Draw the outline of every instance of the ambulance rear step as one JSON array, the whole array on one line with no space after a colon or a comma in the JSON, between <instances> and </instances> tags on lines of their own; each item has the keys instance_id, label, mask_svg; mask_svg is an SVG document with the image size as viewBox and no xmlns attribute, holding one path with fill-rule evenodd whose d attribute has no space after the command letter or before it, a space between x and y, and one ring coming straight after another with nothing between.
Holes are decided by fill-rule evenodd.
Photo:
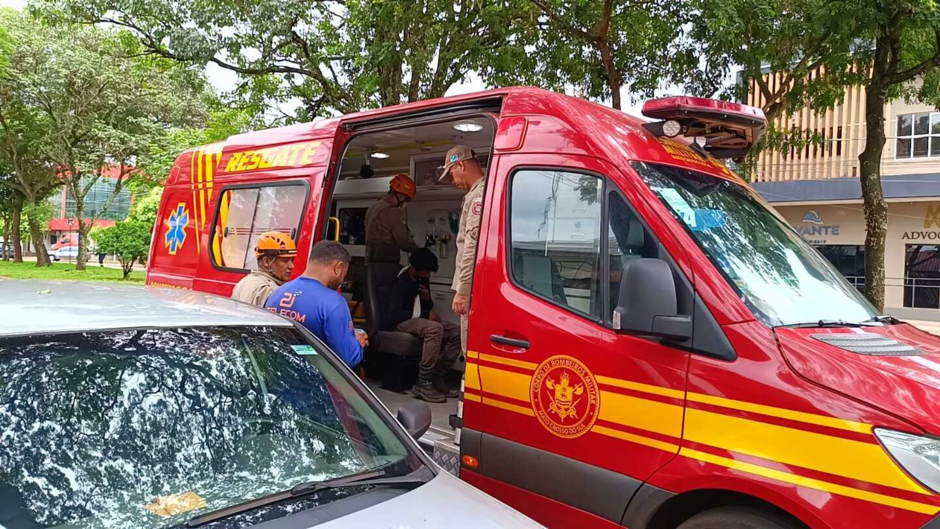
<instances>
[{"instance_id":1,"label":"ambulance rear step","mask_svg":"<svg viewBox=\"0 0 940 529\"><path fill-rule=\"evenodd\" d=\"M453 475L457 476L459 471L460 461L459 447L455 443L455 436L456 432L452 429L435 426L431 426L427 432L418 440L419 445L429 454L436 463Z\"/></svg>"}]
</instances>

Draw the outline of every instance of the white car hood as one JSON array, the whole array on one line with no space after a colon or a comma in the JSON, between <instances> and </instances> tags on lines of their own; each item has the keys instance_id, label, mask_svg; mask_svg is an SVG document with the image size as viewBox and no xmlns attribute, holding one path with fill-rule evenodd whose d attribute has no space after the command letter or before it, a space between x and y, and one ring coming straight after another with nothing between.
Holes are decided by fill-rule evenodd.
<instances>
[{"instance_id":1,"label":"white car hood","mask_svg":"<svg viewBox=\"0 0 940 529\"><path fill-rule=\"evenodd\" d=\"M418 529L425 528L470 529L543 527L499 501L468 485L446 472L441 472L434 479L412 491L374 506L318 526L318 529L348 529L352 528L385 529Z\"/></svg>"}]
</instances>

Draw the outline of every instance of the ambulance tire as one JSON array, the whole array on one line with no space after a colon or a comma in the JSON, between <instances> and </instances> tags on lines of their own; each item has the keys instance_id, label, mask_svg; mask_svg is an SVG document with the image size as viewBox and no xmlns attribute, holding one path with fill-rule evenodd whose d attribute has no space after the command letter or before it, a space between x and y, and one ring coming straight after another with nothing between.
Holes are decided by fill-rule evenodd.
<instances>
[{"instance_id":1,"label":"ambulance tire","mask_svg":"<svg viewBox=\"0 0 940 529\"><path fill-rule=\"evenodd\" d=\"M679 525L677 529L799 529L801 525L775 513L752 508L740 507L723 507L706 511L696 515Z\"/></svg>"}]
</instances>

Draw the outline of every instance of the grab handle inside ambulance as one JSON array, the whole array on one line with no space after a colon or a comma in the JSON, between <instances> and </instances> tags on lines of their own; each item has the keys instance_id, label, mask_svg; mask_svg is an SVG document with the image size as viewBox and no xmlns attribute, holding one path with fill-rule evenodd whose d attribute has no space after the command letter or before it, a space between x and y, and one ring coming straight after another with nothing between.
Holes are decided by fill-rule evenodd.
<instances>
[{"instance_id":1,"label":"grab handle inside ambulance","mask_svg":"<svg viewBox=\"0 0 940 529\"><path fill-rule=\"evenodd\" d=\"M333 238L331 240L338 242L340 234L340 221L338 217L328 217L328 227L330 223L335 223L335 229Z\"/></svg>"},{"instance_id":2,"label":"grab handle inside ambulance","mask_svg":"<svg viewBox=\"0 0 940 529\"><path fill-rule=\"evenodd\" d=\"M642 258L626 262L622 270L622 280L618 298L618 303L613 315L613 327L621 332L655 336L671 339L689 339L692 335L692 316L678 314L678 306L675 279L668 263L660 259Z\"/></svg>"}]
</instances>

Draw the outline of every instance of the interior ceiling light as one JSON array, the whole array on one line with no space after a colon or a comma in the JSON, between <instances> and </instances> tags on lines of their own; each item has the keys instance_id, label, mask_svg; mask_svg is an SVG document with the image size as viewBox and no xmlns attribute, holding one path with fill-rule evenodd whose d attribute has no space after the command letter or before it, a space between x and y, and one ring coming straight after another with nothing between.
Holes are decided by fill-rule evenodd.
<instances>
[{"instance_id":1,"label":"interior ceiling light","mask_svg":"<svg viewBox=\"0 0 940 529\"><path fill-rule=\"evenodd\" d=\"M475 122L471 121L464 121L466 122L461 122L453 126L453 128L460 132L471 133L480 132L483 128L483 126Z\"/></svg>"},{"instance_id":2,"label":"interior ceiling light","mask_svg":"<svg viewBox=\"0 0 940 529\"><path fill-rule=\"evenodd\" d=\"M390 155L382 152L373 152L372 154L371 152L371 157L377 159L385 159L389 158Z\"/></svg>"}]
</instances>

